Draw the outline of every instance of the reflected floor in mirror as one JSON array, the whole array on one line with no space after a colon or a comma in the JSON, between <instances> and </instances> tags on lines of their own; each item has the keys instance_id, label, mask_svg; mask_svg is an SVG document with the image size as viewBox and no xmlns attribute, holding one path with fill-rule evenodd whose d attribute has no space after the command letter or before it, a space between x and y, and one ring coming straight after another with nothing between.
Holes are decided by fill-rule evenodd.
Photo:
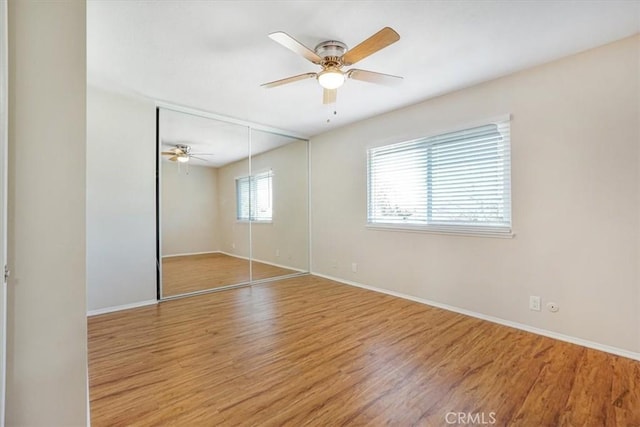
<instances>
[{"instance_id":1,"label":"reflected floor in mirror","mask_svg":"<svg viewBox=\"0 0 640 427\"><path fill-rule=\"evenodd\" d=\"M395 297L341 284L313 276L302 276L252 286L168 301L155 305L90 317L88 321L91 426L444 426L448 425L551 426L640 426L640 362L620 357Z\"/></svg>"},{"instance_id":2,"label":"reflected floor in mirror","mask_svg":"<svg viewBox=\"0 0 640 427\"><path fill-rule=\"evenodd\" d=\"M163 297L173 296L249 282L249 260L220 253L165 257L162 261ZM256 261L252 261L252 273L254 281L259 280L299 273L299 271L284 268Z\"/></svg>"}]
</instances>

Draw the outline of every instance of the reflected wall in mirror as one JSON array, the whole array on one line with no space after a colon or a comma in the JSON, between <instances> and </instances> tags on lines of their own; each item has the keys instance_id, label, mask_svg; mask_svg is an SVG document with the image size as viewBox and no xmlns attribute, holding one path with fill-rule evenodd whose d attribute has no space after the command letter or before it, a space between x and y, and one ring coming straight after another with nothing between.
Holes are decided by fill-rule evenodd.
<instances>
[{"instance_id":1,"label":"reflected wall in mirror","mask_svg":"<svg viewBox=\"0 0 640 427\"><path fill-rule=\"evenodd\" d=\"M211 118L160 108L158 116L159 162L159 239L160 297L166 298L249 284L254 282L309 272L308 141L297 138Z\"/></svg>"},{"instance_id":2,"label":"reflected wall in mirror","mask_svg":"<svg viewBox=\"0 0 640 427\"><path fill-rule=\"evenodd\" d=\"M308 141L263 131L251 129L251 175L255 181L253 188L256 192L252 209L256 214L251 224L252 270L252 280L260 280L297 273L309 270L308 217Z\"/></svg>"},{"instance_id":3,"label":"reflected wall in mirror","mask_svg":"<svg viewBox=\"0 0 640 427\"><path fill-rule=\"evenodd\" d=\"M227 244L227 230L221 226L221 219L226 216L226 212L233 210L234 201L221 196L219 181L220 169L249 155L249 127L161 108L158 115L160 160L160 211L161 297L165 298L228 286L246 284L250 282L249 247L249 233L234 233L235 240ZM232 229L238 225L230 224ZM230 251L223 250L228 246Z\"/></svg>"}]
</instances>

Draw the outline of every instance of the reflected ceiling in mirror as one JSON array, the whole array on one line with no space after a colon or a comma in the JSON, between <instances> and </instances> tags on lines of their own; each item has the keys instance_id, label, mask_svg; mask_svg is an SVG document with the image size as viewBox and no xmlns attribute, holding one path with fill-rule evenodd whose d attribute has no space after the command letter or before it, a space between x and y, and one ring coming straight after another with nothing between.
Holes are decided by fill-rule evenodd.
<instances>
[{"instance_id":1,"label":"reflected ceiling in mirror","mask_svg":"<svg viewBox=\"0 0 640 427\"><path fill-rule=\"evenodd\" d=\"M163 108L160 108L160 119L162 124L160 142L162 151L167 152L179 145L189 146L191 150L190 154L194 156L190 158L189 163L194 166L221 167L248 157L247 142L247 127L236 124ZM271 150L298 140L297 138L266 132L254 132L252 143L252 154L256 155ZM170 156L164 155L162 160L168 162Z\"/></svg>"}]
</instances>

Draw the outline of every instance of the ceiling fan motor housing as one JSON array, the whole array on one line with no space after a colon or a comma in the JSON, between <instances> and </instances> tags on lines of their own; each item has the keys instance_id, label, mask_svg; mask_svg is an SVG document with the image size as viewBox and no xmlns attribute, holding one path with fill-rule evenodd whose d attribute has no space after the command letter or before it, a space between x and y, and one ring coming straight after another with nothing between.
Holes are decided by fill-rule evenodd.
<instances>
[{"instance_id":1,"label":"ceiling fan motor housing","mask_svg":"<svg viewBox=\"0 0 640 427\"><path fill-rule=\"evenodd\" d=\"M319 43L315 48L315 53L323 59L322 66L341 66L342 64L340 58L348 51L347 45L341 42L333 40L330 40Z\"/></svg>"},{"instance_id":2,"label":"ceiling fan motor housing","mask_svg":"<svg viewBox=\"0 0 640 427\"><path fill-rule=\"evenodd\" d=\"M176 144L176 147L180 150L185 154L189 154L191 150L191 148L189 145L181 144Z\"/></svg>"}]
</instances>

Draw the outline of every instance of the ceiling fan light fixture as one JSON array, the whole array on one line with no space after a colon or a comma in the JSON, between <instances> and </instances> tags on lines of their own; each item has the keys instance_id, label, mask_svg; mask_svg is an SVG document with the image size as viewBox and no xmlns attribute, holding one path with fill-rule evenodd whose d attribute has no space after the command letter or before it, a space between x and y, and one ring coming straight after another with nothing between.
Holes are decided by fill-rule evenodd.
<instances>
[{"instance_id":1,"label":"ceiling fan light fixture","mask_svg":"<svg viewBox=\"0 0 640 427\"><path fill-rule=\"evenodd\" d=\"M323 89L323 104L334 104L336 99L336 90L344 84L347 77L351 79L360 80L372 83L390 85L403 81L401 77L363 70L351 69L345 72L340 71L343 66L350 66L398 41L400 37L396 31L389 27L385 27L351 49L348 49L347 45L339 41L333 40L327 40L320 43L312 50L284 32L280 31L269 34L270 38L284 47L302 56L312 63L323 68L319 73L310 72L262 84L262 87L271 88L315 77Z\"/></svg>"},{"instance_id":2,"label":"ceiling fan light fixture","mask_svg":"<svg viewBox=\"0 0 640 427\"><path fill-rule=\"evenodd\" d=\"M177 161L183 163L185 163L189 161L189 156L185 154L182 154L177 156Z\"/></svg>"},{"instance_id":3,"label":"ceiling fan light fixture","mask_svg":"<svg viewBox=\"0 0 640 427\"><path fill-rule=\"evenodd\" d=\"M344 75L340 70L333 68L329 68L324 70L318 74L318 81L320 85L324 88L329 90L336 89L340 87L344 84L345 79Z\"/></svg>"}]
</instances>

